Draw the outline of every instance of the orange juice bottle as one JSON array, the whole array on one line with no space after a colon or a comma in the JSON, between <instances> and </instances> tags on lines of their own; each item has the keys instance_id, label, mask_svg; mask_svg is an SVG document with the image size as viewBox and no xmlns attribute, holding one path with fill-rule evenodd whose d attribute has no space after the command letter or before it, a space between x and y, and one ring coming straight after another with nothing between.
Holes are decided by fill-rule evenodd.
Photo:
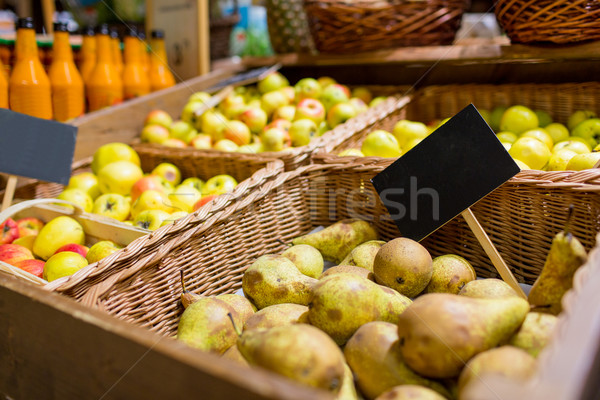
<instances>
[{"instance_id":1,"label":"orange juice bottle","mask_svg":"<svg viewBox=\"0 0 600 400\"><path fill-rule=\"evenodd\" d=\"M114 66L112 59L112 50L108 27L105 23L99 27L96 37L97 47L97 61L86 86L89 110L93 111L114 105L123 101L123 87L121 78Z\"/></svg>"},{"instance_id":2,"label":"orange juice bottle","mask_svg":"<svg viewBox=\"0 0 600 400\"><path fill-rule=\"evenodd\" d=\"M45 119L52 119L53 115L52 111L51 88L50 81L39 58L33 22L33 18L22 18L17 21L16 60L9 82L9 98L10 108L14 111Z\"/></svg>"},{"instance_id":3,"label":"orange juice bottle","mask_svg":"<svg viewBox=\"0 0 600 400\"><path fill-rule=\"evenodd\" d=\"M53 60L48 73L50 79L52 90L52 98L54 114L54 118L59 121L66 121L79 116L83 114L85 105L84 94L84 85L81 76L74 63L72 50L69 39L69 35L66 24L56 23L54 27Z\"/></svg>"},{"instance_id":4,"label":"orange juice bottle","mask_svg":"<svg viewBox=\"0 0 600 400\"><path fill-rule=\"evenodd\" d=\"M118 32L116 30L112 29L110 32L112 50L113 58L113 64L114 64L118 74L121 75L123 71L123 58L121 50L121 44L118 36Z\"/></svg>"},{"instance_id":5,"label":"orange juice bottle","mask_svg":"<svg viewBox=\"0 0 600 400\"><path fill-rule=\"evenodd\" d=\"M7 108L9 107L8 96L8 82L6 78L3 64L0 60L0 108Z\"/></svg>"},{"instance_id":6,"label":"orange juice bottle","mask_svg":"<svg viewBox=\"0 0 600 400\"><path fill-rule=\"evenodd\" d=\"M164 32L161 30L153 30L151 33L151 53L150 58L151 58L149 75L151 88L152 91L160 90L175 85L175 80L167 64L167 59L164 41Z\"/></svg>"},{"instance_id":7,"label":"orange juice bottle","mask_svg":"<svg viewBox=\"0 0 600 400\"><path fill-rule=\"evenodd\" d=\"M145 73L148 77L149 79L150 61L150 54L146 40L146 36L144 32L142 31L143 32L138 32L138 38L140 39L141 43L142 55L141 62Z\"/></svg>"},{"instance_id":8,"label":"orange juice bottle","mask_svg":"<svg viewBox=\"0 0 600 400\"><path fill-rule=\"evenodd\" d=\"M96 62L96 41L94 29L92 27L88 27L83 34L81 50L81 55L82 59L81 64L79 70L84 82L87 84L92 71L94 69Z\"/></svg>"},{"instance_id":9,"label":"orange juice bottle","mask_svg":"<svg viewBox=\"0 0 600 400\"><path fill-rule=\"evenodd\" d=\"M136 29L131 29L125 39L125 60L123 74L124 99L129 99L144 95L150 92L150 85L148 76L144 71L141 58L142 56L142 46L145 44L138 38Z\"/></svg>"}]
</instances>

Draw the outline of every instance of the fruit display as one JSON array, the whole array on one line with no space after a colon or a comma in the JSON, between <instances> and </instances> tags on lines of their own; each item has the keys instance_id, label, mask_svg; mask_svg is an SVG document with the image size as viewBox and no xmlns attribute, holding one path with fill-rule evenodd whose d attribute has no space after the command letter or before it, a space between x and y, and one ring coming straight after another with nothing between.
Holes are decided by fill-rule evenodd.
<instances>
[{"instance_id":1,"label":"fruit display","mask_svg":"<svg viewBox=\"0 0 600 400\"><path fill-rule=\"evenodd\" d=\"M83 172L73 175L65 189L56 198L69 201L78 205L86 212L110 218L144 229L153 231L193 212L217 196L232 191L238 183L231 175L222 174L211 177L205 181L197 177L184 177L178 167L170 163L161 163L147 173L142 172L139 155L130 146L123 143L109 143L98 148L93 157L91 165L91 172Z\"/></svg>"},{"instance_id":2,"label":"fruit display","mask_svg":"<svg viewBox=\"0 0 600 400\"><path fill-rule=\"evenodd\" d=\"M261 367L306 385L328 391L340 399L384 399L407 398L440 399L470 399L468 393L474 380L483 380L488 372L523 383L536 372L538 355L552 339L562 296L572 287L573 275L586 261L587 255L581 244L569 229L569 223L555 236L544 266L526 300L500 279L478 277L469 261L452 253L433 258L422 244L407 238L397 238L386 242L381 240L373 225L361 219L346 219L296 238L282 254L261 254L243 273L241 294L206 296L191 293L183 286L181 301L184 307L177 331L177 339L192 347L221 355L248 367Z\"/></svg>"},{"instance_id":3,"label":"fruit display","mask_svg":"<svg viewBox=\"0 0 600 400\"><path fill-rule=\"evenodd\" d=\"M260 80L256 85L238 87L214 108L206 110L206 103L212 96L204 91L192 94L183 108L178 120L162 110L153 110L147 116L140 136L141 142L158 144L178 148L212 149L222 151L247 153L276 152L291 148L308 145L312 140L379 103L384 98L375 96L366 87L358 87L352 90L328 77L300 79L293 87L280 72L274 72Z\"/></svg>"}]
</instances>

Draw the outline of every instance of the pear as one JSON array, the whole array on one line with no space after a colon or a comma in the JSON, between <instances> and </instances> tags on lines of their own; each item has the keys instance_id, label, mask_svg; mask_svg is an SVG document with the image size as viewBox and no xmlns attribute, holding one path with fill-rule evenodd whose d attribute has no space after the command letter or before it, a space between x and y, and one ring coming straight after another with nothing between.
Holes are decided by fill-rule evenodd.
<instances>
[{"instance_id":1,"label":"pear","mask_svg":"<svg viewBox=\"0 0 600 400\"><path fill-rule=\"evenodd\" d=\"M373 272L378 283L389 287L408 297L413 298L423 291L429 283L433 273L432 260L428 251L420 244L412 239L404 238L397 238L387 243L380 248L376 255L373 266Z\"/></svg>"},{"instance_id":2,"label":"pear","mask_svg":"<svg viewBox=\"0 0 600 400\"><path fill-rule=\"evenodd\" d=\"M375 400L445 400L445 397L428 388L422 386L414 385L404 385L400 386L397 386L384 393Z\"/></svg>"},{"instance_id":3,"label":"pear","mask_svg":"<svg viewBox=\"0 0 600 400\"><path fill-rule=\"evenodd\" d=\"M533 312L529 312L520 328L511 338L507 344L520 348L526 351L533 357L537 357L539 353L550 341L554 333L555 327L558 320L556 316L549 314Z\"/></svg>"},{"instance_id":4,"label":"pear","mask_svg":"<svg viewBox=\"0 0 600 400\"><path fill-rule=\"evenodd\" d=\"M331 336L336 343L343 346L359 327L368 322L377 321L397 322L400 314L410 305L411 300L388 288L379 285L369 280L353 274L339 273L321 279L313 291L313 297L309 305L309 320L311 324L319 328Z\"/></svg>"},{"instance_id":5,"label":"pear","mask_svg":"<svg viewBox=\"0 0 600 400\"><path fill-rule=\"evenodd\" d=\"M225 358L232 360L240 364L245 366L249 366L248 362L247 362L238 349L236 344L234 344L228 349L223 353L222 357Z\"/></svg>"},{"instance_id":6,"label":"pear","mask_svg":"<svg viewBox=\"0 0 600 400\"><path fill-rule=\"evenodd\" d=\"M355 248L347 255L345 259L340 262L340 265L351 265L360 267L368 270L373 272L373 263L378 250L387 242L379 240L371 240L360 245Z\"/></svg>"},{"instance_id":7,"label":"pear","mask_svg":"<svg viewBox=\"0 0 600 400\"><path fill-rule=\"evenodd\" d=\"M467 283L476 279L476 274L471 264L465 258L452 254L447 254L435 258L432 263L433 273L430 281L425 289L424 293L447 293L458 294Z\"/></svg>"},{"instance_id":8,"label":"pear","mask_svg":"<svg viewBox=\"0 0 600 400\"><path fill-rule=\"evenodd\" d=\"M466 283L464 287L460 290L459 295L474 298L494 298L515 297L519 297L515 290L502 280L493 278L488 278L486 279L476 280Z\"/></svg>"},{"instance_id":9,"label":"pear","mask_svg":"<svg viewBox=\"0 0 600 400\"><path fill-rule=\"evenodd\" d=\"M237 344L239 351L249 363L269 370L306 385L337 393L341 386L344 374L344 357L338 346L323 332L317 328L306 324L297 324L276 327L266 330L255 330L245 331L240 337Z\"/></svg>"},{"instance_id":10,"label":"pear","mask_svg":"<svg viewBox=\"0 0 600 400\"><path fill-rule=\"evenodd\" d=\"M530 309L527 301L519 297L510 297L494 299L473 298L443 293L433 293L420 296L399 316L398 327L402 355L409 367L418 373L431 378L450 378L458 375L466 362L477 354L507 341L521 325Z\"/></svg>"},{"instance_id":11,"label":"pear","mask_svg":"<svg viewBox=\"0 0 600 400\"><path fill-rule=\"evenodd\" d=\"M466 365L459 377L459 399L469 384L476 380L481 380L485 381L486 376L494 375L498 375L523 382L535 374L536 368L536 360L526 352L520 349L510 346L502 346L481 353L472 358Z\"/></svg>"},{"instance_id":12,"label":"pear","mask_svg":"<svg viewBox=\"0 0 600 400\"><path fill-rule=\"evenodd\" d=\"M222 300L228 304L236 310L240 318L241 323L240 328L244 325L247 320L254 314L256 310L253 304L246 298L240 295L236 294L221 294L216 296L216 298Z\"/></svg>"},{"instance_id":13,"label":"pear","mask_svg":"<svg viewBox=\"0 0 600 400\"><path fill-rule=\"evenodd\" d=\"M259 329L268 329L277 326L281 326L302 323L308 323L308 308L309 307L297 304L286 303L282 304L278 304L267 307L257 312L247 320L244 326L244 331Z\"/></svg>"},{"instance_id":14,"label":"pear","mask_svg":"<svg viewBox=\"0 0 600 400\"><path fill-rule=\"evenodd\" d=\"M367 269L356 266L348 265L341 265L333 267L328 269L323 273L319 279L323 279L323 278L334 274L343 273L348 273L357 275L370 280L374 282L375 278L373 273Z\"/></svg>"},{"instance_id":15,"label":"pear","mask_svg":"<svg viewBox=\"0 0 600 400\"><path fill-rule=\"evenodd\" d=\"M398 385L407 385L414 384L428 387L446 396L448 393L441 383L422 377L411 370L405 363L400 353L397 328L395 324L379 321L366 323L359 328L344 347L344 354L348 363L355 374L358 386L363 394L370 399L376 398L386 391Z\"/></svg>"},{"instance_id":16,"label":"pear","mask_svg":"<svg viewBox=\"0 0 600 400\"><path fill-rule=\"evenodd\" d=\"M258 258L245 272L242 279L242 286L244 294L259 310L271 305L285 303L292 303L304 305L308 305L311 295L311 291L317 280L301 274L297 267L288 259L282 256L274 255L265 255Z\"/></svg>"},{"instance_id":17,"label":"pear","mask_svg":"<svg viewBox=\"0 0 600 400\"><path fill-rule=\"evenodd\" d=\"M217 353L221 354L237 342L238 334L235 327L241 327L242 323L238 314L230 305L223 301L213 297L204 297L189 305L182 314L178 325L177 338L187 344L198 349Z\"/></svg>"},{"instance_id":18,"label":"pear","mask_svg":"<svg viewBox=\"0 0 600 400\"><path fill-rule=\"evenodd\" d=\"M563 296L568 290L572 288L573 281L573 277L577 269L587 261L587 254L585 249L581 243L567 230L573 213L573 208L571 207L564 231L560 232L555 235L549 252L543 268L531 289L528 298L529 301L536 311L545 312L552 314L557 315L562 311L562 306L561 301Z\"/></svg>"},{"instance_id":19,"label":"pear","mask_svg":"<svg viewBox=\"0 0 600 400\"><path fill-rule=\"evenodd\" d=\"M342 380L342 384L340 389L338 393L335 397L335 400L358 400L358 395L355 388L354 377L352 371L348 365L344 362L344 374Z\"/></svg>"},{"instance_id":20,"label":"pear","mask_svg":"<svg viewBox=\"0 0 600 400\"><path fill-rule=\"evenodd\" d=\"M354 219L346 219L333 224L323 230L293 239L293 245L306 244L310 245L320 251L325 260L334 262L338 264L356 247L361 244L368 241L378 239L377 234L372 225L365 221Z\"/></svg>"},{"instance_id":21,"label":"pear","mask_svg":"<svg viewBox=\"0 0 600 400\"><path fill-rule=\"evenodd\" d=\"M300 245L293 246L284 251L281 255L291 260L301 273L310 277L317 279L319 278L323 271L324 265L323 257L319 251L313 247L309 245L300 244Z\"/></svg>"}]
</instances>

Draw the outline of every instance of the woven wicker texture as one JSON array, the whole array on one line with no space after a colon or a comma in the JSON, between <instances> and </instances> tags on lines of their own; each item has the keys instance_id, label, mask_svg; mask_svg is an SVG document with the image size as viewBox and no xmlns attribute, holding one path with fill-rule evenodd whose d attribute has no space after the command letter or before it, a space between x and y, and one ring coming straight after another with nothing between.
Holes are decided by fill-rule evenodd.
<instances>
[{"instance_id":1,"label":"woven wicker texture","mask_svg":"<svg viewBox=\"0 0 600 400\"><path fill-rule=\"evenodd\" d=\"M288 53L310 53L314 52L314 44L312 40L303 6L303 0L268 0L264 3L267 10L267 20L271 44L275 53L281 54Z\"/></svg>"},{"instance_id":2,"label":"woven wicker texture","mask_svg":"<svg viewBox=\"0 0 600 400\"><path fill-rule=\"evenodd\" d=\"M359 1L329 0L304 0L305 9L309 25L317 50L324 53L348 53L406 46L445 45L451 44L461 23L462 14L469 4L469 0L451 0Z\"/></svg>"},{"instance_id":3,"label":"woven wicker texture","mask_svg":"<svg viewBox=\"0 0 600 400\"><path fill-rule=\"evenodd\" d=\"M188 290L209 295L239 290L243 271L260 255L281 252L292 239L319 226L325 226L343 218L362 218L373 222L382 237L388 240L400 235L370 183L370 179L385 168L391 161L373 158L346 159L341 163L331 163L327 160L276 176L239 201L219 210L201 209L195 219L186 218L184 230L177 223L155 235L128 247L128 251L102 261L100 268L114 271L110 276L76 275L53 288L87 304L104 310L122 319L168 335L174 335L182 308L178 301L181 292L179 273L183 270ZM569 203L577 206L572 230L588 249L593 246L595 234L600 230L600 171L572 172L569 177L535 171L523 173L477 204L473 210L520 282L532 283L542 269L553 235L562 229ZM423 243L434 256L449 253L462 255L472 262L480 277L497 277L496 271L464 221L460 218L444 226Z\"/></svg>"},{"instance_id":4,"label":"woven wicker texture","mask_svg":"<svg viewBox=\"0 0 600 400\"><path fill-rule=\"evenodd\" d=\"M495 12L500 25L506 32L513 43L520 43L550 42L565 44L600 39L600 1L596 0L498 0L495 6Z\"/></svg>"}]
</instances>

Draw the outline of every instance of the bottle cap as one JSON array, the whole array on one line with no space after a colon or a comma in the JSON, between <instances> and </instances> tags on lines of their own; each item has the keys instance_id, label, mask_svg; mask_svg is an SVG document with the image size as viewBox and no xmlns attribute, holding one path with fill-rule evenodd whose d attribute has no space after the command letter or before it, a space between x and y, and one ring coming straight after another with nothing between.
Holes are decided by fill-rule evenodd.
<instances>
[{"instance_id":1,"label":"bottle cap","mask_svg":"<svg viewBox=\"0 0 600 400\"><path fill-rule=\"evenodd\" d=\"M139 31L138 34L138 38L142 40L145 40L146 39L146 35L144 31Z\"/></svg>"},{"instance_id":2,"label":"bottle cap","mask_svg":"<svg viewBox=\"0 0 600 400\"><path fill-rule=\"evenodd\" d=\"M68 28L66 23L54 23L54 31L57 32L68 32Z\"/></svg>"},{"instance_id":3,"label":"bottle cap","mask_svg":"<svg viewBox=\"0 0 600 400\"><path fill-rule=\"evenodd\" d=\"M158 30L152 30L151 33L151 37L153 38L160 39L164 39L164 31L162 30Z\"/></svg>"},{"instance_id":4,"label":"bottle cap","mask_svg":"<svg viewBox=\"0 0 600 400\"><path fill-rule=\"evenodd\" d=\"M87 26L83 31L83 35L90 36L95 36L95 28L92 26Z\"/></svg>"},{"instance_id":5,"label":"bottle cap","mask_svg":"<svg viewBox=\"0 0 600 400\"><path fill-rule=\"evenodd\" d=\"M115 38L119 38L119 36L117 30L113 28L111 28L110 31L110 37L114 39Z\"/></svg>"},{"instance_id":6,"label":"bottle cap","mask_svg":"<svg viewBox=\"0 0 600 400\"><path fill-rule=\"evenodd\" d=\"M101 24L97 29L97 33L101 35L109 35L110 33L109 28L107 24Z\"/></svg>"},{"instance_id":7,"label":"bottle cap","mask_svg":"<svg viewBox=\"0 0 600 400\"><path fill-rule=\"evenodd\" d=\"M136 37L140 36L138 34L137 28L135 26L131 26L127 31L126 35L130 37Z\"/></svg>"},{"instance_id":8,"label":"bottle cap","mask_svg":"<svg viewBox=\"0 0 600 400\"><path fill-rule=\"evenodd\" d=\"M17 20L16 29L34 29L34 25L33 18L29 17L25 17L27 18L20 18Z\"/></svg>"}]
</instances>

